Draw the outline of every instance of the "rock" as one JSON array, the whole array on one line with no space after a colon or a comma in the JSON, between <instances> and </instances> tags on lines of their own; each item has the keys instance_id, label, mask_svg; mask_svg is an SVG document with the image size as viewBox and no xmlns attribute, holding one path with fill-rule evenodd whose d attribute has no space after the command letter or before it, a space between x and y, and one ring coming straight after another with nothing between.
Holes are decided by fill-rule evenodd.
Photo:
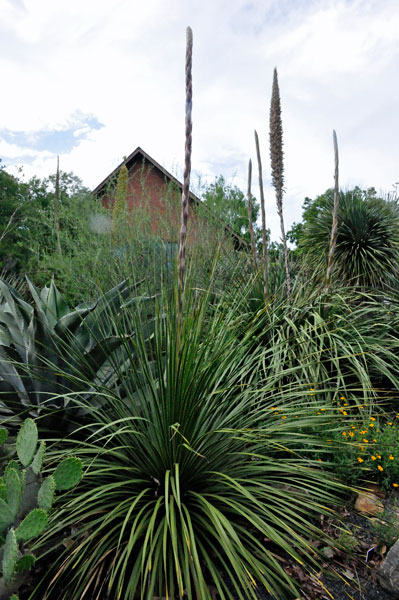
<instances>
[{"instance_id":1,"label":"rock","mask_svg":"<svg viewBox=\"0 0 399 600\"><path fill-rule=\"evenodd\" d=\"M399 539L389 551L385 559L377 573L377 577L380 584L385 590L391 594L393 598L399 599Z\"/></svg>"},{"instance_id":2,"label":"rock","mask_svg":"<svg viewBox=\"0 0 399 600\"><path fill-rule=\"evenodd\" d=\"M384 507L381 499L372 493L370 492L363 492L359 493L355 503L355 508L358 512L366 514L374 515L378 515L384 511Z\"/></svg>"},{"instance_id":3,"label":"rock","mask_svg":"<svg viewBox=\"0 0 399 600\"><path fill-rule=\"evenodd\" d=\"M380 488L377 484L371 483L364 485L364 488L366 492L378 497L381 499L385 499L386 497L386 492Z\"/></svg>"},{"instance_id":4,"label":"rock","mask_svg":"<svg viewBox=\"0 0 399 600\"><path fill-rule=\"evenodd\" d=\"M321 551L324 556L329 559L333 558L335 555L335 551L329 546L323 547Z\"/></svg>"}]
</instances>

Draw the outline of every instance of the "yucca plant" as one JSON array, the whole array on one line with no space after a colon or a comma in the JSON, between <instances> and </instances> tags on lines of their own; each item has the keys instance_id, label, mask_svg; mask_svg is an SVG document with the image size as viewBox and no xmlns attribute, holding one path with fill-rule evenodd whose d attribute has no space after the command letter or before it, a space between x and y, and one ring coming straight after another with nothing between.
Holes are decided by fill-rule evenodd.
<instances>
[{"instance_id":1,"label":"yucca plant","mask_svg":"<svg viewBox=\"0 0 399 600\"><path fill-rule=\"evenodd\" d=\"M63 299L53 280L40 293L27 277L27 282L33 300L32 304L24 301L15 289L4 281L0 279L0 419L9 419L23 414L41 418L50 427L61 426L68 413L77 415L77 407L71 400L70 393L80 389L80 380L106 383L111 386L113 374L110 370L110 361L121 344L121 337L114 335L112 319L117 319L123 304L136 301L132 296L134 288L125 281L107 293L95 303L70 309Z\"/></svg>"},{"instance_id":2,"label":"yucca plant","mask_svg":"<svg viewBox=\"0 0 399 600\"><path fill-rule=\"evenodd\" d=\"M68 541L49 580L37 588L48 598L75 600L105 597L125 599L164 597L210 600L216 590L223 599L257 598L257 589L266 588L276 598L298 598L298 586L284 570L277 556L283 553L310 570L316 567L318 550L311 540L327 539L311 517L330 512L328 507L337 503L336 493L342 488L312 460L300 455L305 448L307 457L317 440L304 433L298 433L298 415L304 428L314 426L315 420L297 406L302 390L279 391L277 378L264 370L264 349L252 349L253 331L240 340L236 335L237 306L209 306L208 294L189 291L186 283L183 314L180 318L176 302L165 299L159 301L153 336L137 335L130 358L130 369L117 375L124 378L125 399L99 388L99 393L107 395L109 412L92 411L95 432L73 449L89 468L84 480L62 515L62 529L78 524L78 533ZM61 526L59 522L53 524L42 543L56 542ZM128 319L138 327L140 314L132 310ZM278 405L282 411L280 419L271 408Z\"/></svg>"},{"instance_id":3,"label":"yucca plant","mask_svg":"<svg viewBox=\"0 0 399 600\"><path fill-rule=\"evenodd\" d=\"M397 203L368 195L365 198L361 190L357 189L339 193L338 227L332 273L333 279L363 289L372 287L381 289L394 284L397 278L399 265L399 209ZM317 277L321 277L326 268L334 202L332 189L318 200L319 209L310 216L304 228L300 243L301 252Z\"/></svg>"},{"instance_id":4,"label":"yucca plant","mask_svg":"<svg viewBox=\"0 0 399 600\"><path fill-rule=\"evenodd\" d=\"M299 275L292 290L292 304L288 306L283 289L277 292L265 306L261 286L262 282L259 276L247 279L232 292L241 304L239 309L242 335L253 329L258 332L253 345L261 344L265 353L265 370L284 388L299 386L308 392L310 387L323 389L322 394L330 405L342 395L352 395L357 404L368 407L378 399L397 397L399 364L398 327L399 306L392 293L388 295L365 293L349 287L331 287L328 295L315 288L311 289L311 284Z\"/></svg>"}]
</instances>

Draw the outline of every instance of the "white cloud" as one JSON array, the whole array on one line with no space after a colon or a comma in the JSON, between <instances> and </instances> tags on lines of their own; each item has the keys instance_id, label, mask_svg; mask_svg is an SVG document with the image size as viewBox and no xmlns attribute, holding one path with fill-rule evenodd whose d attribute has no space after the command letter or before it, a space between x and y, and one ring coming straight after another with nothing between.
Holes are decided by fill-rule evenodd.
<instances>
[{"instance_id":1,"label":"white cloud","mask_svg":"<svg viewBox=\"0 0 399 600\"><path fill-rule=\"evenodd\" d=\"M86 184L93 187L139 144L166 168L180 170L184 147L184 52L186 24L191 24L194 34L193 170L211 178L221 173L245 189L248 159L254 155L253 129L259 130L266 182L268 219L275 239L280 235L270 180L268 149L268 119L273 67L278 66L281 93L285 148L286 222L300 219L303 198L321 193L333 183L332 129L336 128L340 147L342 187L352 184L388 189L399 179L397 134L399 130L398 101L399 90L398 55L399 7L397 0L218 0L170 0L148 0L144 3L100 0L25 0L24 4L0 0L0 66L5 87L0 118L0 129L32 131L62 128L74 112L93 114L105 127L93 131L70 152L61 156L61 166L81 176ZM46 175L55 170L55 156L41 152L25 169L28 174ZM16 149L0 143L0 153L10 160L19 156Z\"/></svg>"}]
</instances>

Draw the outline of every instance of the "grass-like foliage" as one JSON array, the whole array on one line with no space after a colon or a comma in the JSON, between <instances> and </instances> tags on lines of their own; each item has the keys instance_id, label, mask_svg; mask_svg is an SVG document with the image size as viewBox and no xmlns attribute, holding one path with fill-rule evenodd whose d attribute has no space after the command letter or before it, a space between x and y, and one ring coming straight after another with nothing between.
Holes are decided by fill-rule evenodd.
<instances>
[{"instance_id":1,"label":"grass-like foliage","mask_svg":"<svg viewBox=\"0 0 399 600\"><path fill-rule=\"evenodd\" d=\"M90 435L73 450L87 466L87 473L60 520L52 525L46 539L55 539L68 525L78 529L59 559L45 598L76 600L86 598L152 599L158 597L211 599L215 587L221 598L257 598L257 588L264 586L277 598L298 597L298 589L277 558L283 553L311 569L317 565L317 549L311 542L324 536L317 526L317 517L337 502L338 484L308 456L317 441L306 433L298 433L298 417L303 431L312 429L321 417L309 417L308 407L298 408L302 389L283 390L280 379L264 366L264 347L254 348L251 330L242 338L236 336L238 305L210 307L208 293L198 291L186 291L183 304L185 312L181 322L177 316L175 300L160 298L151 335L146 336L139 327L140 311L132 309L128 318L137 334L133 345L125 346L129 357L129 368L118 374L122 383L120 394L112 394L99 388L98 393L107 396L108 410L94 411ZM307 459L300 454L305 448Z\"/></svg>"}]
</instances>

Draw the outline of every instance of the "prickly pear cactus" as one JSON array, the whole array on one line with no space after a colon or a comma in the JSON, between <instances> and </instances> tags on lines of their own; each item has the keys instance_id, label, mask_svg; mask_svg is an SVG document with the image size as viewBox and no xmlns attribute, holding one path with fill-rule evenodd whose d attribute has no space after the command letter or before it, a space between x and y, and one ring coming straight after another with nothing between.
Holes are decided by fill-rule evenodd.
<instances>
[{"instance_id":1,"label":"prickly pear cactus","mask_svg":"<svg viewBox=\"0 0 399 600\"><path fill-rule=\"evenodd\" d=\"M35 557L29 551L29 542L41 534L47 526L48 514L52 507L56 491L70 489L78 483L82 475L81 461L75 457L69 457L61 461L52 475L43 478L41 474L45 457L45 445L42 441L38 446L38 432L35 422L31 419L26 419L21 427L16 440L16 453L19 461L13 459L8 462L0 479L0 600L18 600L16 592L22 584L28 571L34 565ZM0 427L0 446L7 440L7 431Z\"/></svg>"}]
</instances>

